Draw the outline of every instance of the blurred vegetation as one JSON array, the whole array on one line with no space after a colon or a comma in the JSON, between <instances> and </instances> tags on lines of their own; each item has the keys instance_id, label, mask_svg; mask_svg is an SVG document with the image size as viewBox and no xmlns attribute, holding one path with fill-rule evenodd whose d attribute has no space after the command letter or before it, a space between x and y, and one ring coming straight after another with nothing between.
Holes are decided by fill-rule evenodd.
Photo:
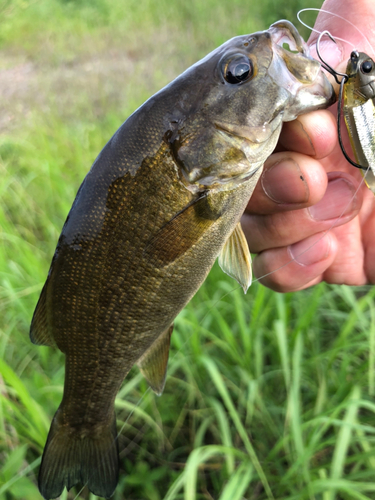
<instances>
[{"instance_id":1,"label":"blurred vegetation","mask_svg":"<svg viewBox=\"0 0 375 500\"><path fill-rule=\"evenodd\" d=\"M127 378L116 401L119 427L122 469L114 499L213 499L228 500L254 499L322 500L375 498L374 470L375 316L373 301L374 289L320 286L296 294L278 295L254 283L246 296L216 265L201 290L176 321L166 387L162 398L154 397L135 368ZM320 2L266 0L251 3L240 0L175 1L125 0L0 0L0 471L0 500L38 500L36 476L50 421L61 399L64 372L62 353L30 344L28 333L31 316L46 275L61 228L82 179L102 147L120 125L144 100L205 54L230 37L263 29L282 17L296 22L296 12L303 7L319 6ZM94 499L93 495L79 489L60 498Z\"/></svg>"}]
</instances>

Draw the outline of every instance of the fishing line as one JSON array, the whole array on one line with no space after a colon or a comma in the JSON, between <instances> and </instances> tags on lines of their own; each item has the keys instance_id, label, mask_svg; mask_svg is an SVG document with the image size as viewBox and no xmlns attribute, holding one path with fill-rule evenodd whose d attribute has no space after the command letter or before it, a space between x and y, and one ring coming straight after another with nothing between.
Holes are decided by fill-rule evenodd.
<instances>
[{"instance_id":1,"label":"fishing line","mask_svg":"<svg viewBox=\"0 0 375 500\"><path fill-rule=\"evenodd\" d=\"M316 33L321 34L321 32L310 26L301 20L300 14L304 12L311 11L315 11L319 13L323 13L331 15L331 16L336 17L344 21L354 28L363 38L368 46L371 52L375 55L374 50L368 39L356 25L350 21L339 14L322 9L316 8L306 8L300 10L297 14L297 18L301 24L310 30ZM348 44L354 48L355 48L353 43L345 39L335 36L335 39L343 42Z\"/></svg>"}]
</instances>

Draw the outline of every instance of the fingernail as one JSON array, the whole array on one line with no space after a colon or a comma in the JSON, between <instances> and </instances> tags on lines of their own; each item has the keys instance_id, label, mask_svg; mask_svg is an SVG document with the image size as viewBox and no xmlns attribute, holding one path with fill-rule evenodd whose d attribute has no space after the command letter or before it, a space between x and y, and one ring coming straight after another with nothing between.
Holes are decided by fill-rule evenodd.
<instances>
[{"instance_id":1,"label":"fingernail","mask_svg":"<svg viewBox=\"0 0 375 500\"><path fill-rule=\"evenodd\" d=\"M339 41L336 44L329 39L322 39L319 46L320 53L324 61L334 68L339 65L343 58L343 49ZM316 50L316 42L310 47L311 53L314 58L319 60Z\"/></svg>"},{"instance_id":2,"label":"fingernail","mask_svg":"<svg viewBox=\"0 0 375 500\"><path fill-rule=\"evenodd\" d=\"M324 234L320 233L299 242L289 246L289 252L294 261L303 266L309 266L325 259L329 256L331 245L331 239Z\"/></svg>"},{"instance_id":3,"label":"fingernail","mask_svg":"<svg viewBox=\"0 0 375 500\"><path fill-rule=\"evenodd\" d=\"M330 220L347 214L355 208L357 200L354 187L350 182L342 178L330 180L329 182L324 197L316 204L308 208L311 217L317 221Z\"/></svg>"},{"instance_id":4,"label":"fingernail","mask_svg":"<svg viewBox=\"0 0 375 500\"><path fill-rule=\"evenodd\" d=\"M309 197L309 188L298 165L294 160L287 158L279 161L266 170L261 179L263 190L270 199L277 203L283 204L300 203L306 203Z\"/></svg>"}]
</instances>

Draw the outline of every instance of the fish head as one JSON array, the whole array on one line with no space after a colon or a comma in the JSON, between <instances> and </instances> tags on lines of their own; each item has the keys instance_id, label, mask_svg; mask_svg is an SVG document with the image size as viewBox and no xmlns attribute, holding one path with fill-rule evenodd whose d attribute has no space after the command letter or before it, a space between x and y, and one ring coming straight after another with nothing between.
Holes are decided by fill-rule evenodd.
<instances>
[{"instance_id":1,"label":"fish head","mask_svg":"<svg viewBox=\"0 0 375 500\"><path fill-rule=\"evenodd\" d=\"M170 131L169 140L173 145L174 154L190 189L228 188L252 175L264 162L276 145L283 122L292 120L301 114L331 105L335 99L333 88L321 70L321 64L311 57L307 46L294 26L288 21L278 21L267 30L248 35L238 36L228 41L193 66L182 75L187 88L193 89L193 96L187 91L181 91L180 110L184 107L183 117L174 116L175 129ZM282 47L285 43L289 45L290 51ZM190 111L186 111L188 101Z\"/></svg>"},{"instance_id":2,"label":"fish head","mask_svg":"<svg viewBox=\"0 0 375 500\"><path fill-rule=\"evenodd\" d=\"M346 86L352 89L353 95L353 105L357 104L361 104L369 99L373 99L375 96L375 64L371 57L365 53L356 51L352 51L350 58L348 62L346 72L349 78Z\"/></svg>"}]
</instances>

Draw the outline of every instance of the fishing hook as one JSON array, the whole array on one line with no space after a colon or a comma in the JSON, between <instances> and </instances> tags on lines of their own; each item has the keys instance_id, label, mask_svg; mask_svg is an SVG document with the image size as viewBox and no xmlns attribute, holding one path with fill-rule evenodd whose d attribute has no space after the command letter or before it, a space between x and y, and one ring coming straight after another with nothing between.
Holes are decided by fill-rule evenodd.
<instances>
[{"instance_id":1,"label":"fishing hook","mask_svg":"<svg viewBox=\"0 0 375 500\"><path fill-rule=\"evenodd\" d=\"M323 68L333 76L337 84L341 85L342 79L341 81L336 77L341 76L343 80L344 78L345 84L349 77L346 73L341 73L337 71L328 64L322 57L320 51L320 46L321 40L324 35L326 35L336 44L335 40L329 31L325 30L325 31L321 32L317 40L316 44L316 48L318 56L322 64Z\"/></svg>"},{"instance_id":2,"label":"fishing hook","mask_svg":"<svg viewBox=\"0 0 375 500\"><path fill-rule=\"evenodd\" d=\"M337 43L329 31L325 30L326 31L321 32L316 43L317 54L321 62L323 68L333 76L336 82L340 87L338 102L337 117L337 124L339 144L343 154L347 161L353 166L362 170L368 170L368 167L365 167L353 161L347 154L343 144L341 133L341 123L342 103L342 99L345 82L346 84L349 79L349 75L345 73L341 73L337 71L328 64L322 57L320 51L320 43L323 36L326 35L335 43ZM338 78L338 76L341 76L341 82Z\"/></svg>"}]
</instances>

